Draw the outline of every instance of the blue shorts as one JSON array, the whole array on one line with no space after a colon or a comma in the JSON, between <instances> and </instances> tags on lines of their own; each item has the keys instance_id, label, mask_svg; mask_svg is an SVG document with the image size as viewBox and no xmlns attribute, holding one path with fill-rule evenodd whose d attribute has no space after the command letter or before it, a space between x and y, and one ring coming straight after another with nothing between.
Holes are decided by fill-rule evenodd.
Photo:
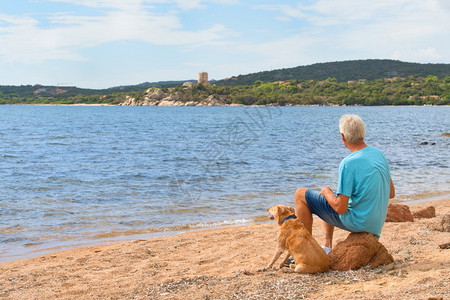
<instances>
[{"instance_id":1,"label":"blue shorts","mask_svg":"<svg viewBox=\"0 0 450 300\"><path fill-rule=\"evenodd\" d=\"M309 208L311 212L319 217L327 223L336 227L349 231L352 230L347 229L341 221L338 214L329 204L323 195L318 192L308 189L305 194L306 201Z\"/></svg>"}]
</instances>

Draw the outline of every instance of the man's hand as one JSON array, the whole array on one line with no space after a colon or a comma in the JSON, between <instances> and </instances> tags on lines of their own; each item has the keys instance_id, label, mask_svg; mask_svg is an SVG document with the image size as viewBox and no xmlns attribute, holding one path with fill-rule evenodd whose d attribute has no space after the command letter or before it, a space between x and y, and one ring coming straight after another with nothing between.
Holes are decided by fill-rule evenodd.
<instances>
[{"instance_id":1,"label":"man's hand","mask_svg":"<svg viewBox=\"0 0 450 300\"><path fill-rule=\"evenodd\" d=\"M340 194L336 197L332 190L328 187L324 187L321 191L321 194L325 197L327 201L334 210L339 214L343 214L347 211L348 207L348 205L349 197L344 195Z\"/></svg>"},{"instance_id":2,"label":"man's hand","mask_svg":"<svg viewBox=\"0 0 450 300\"><path fill-rule=\"evenodd\" d=\"M332 197L336 198L330 187L326 186L327 187L323 187L320 193L328 200L329 197L331 199Z\"/></svg>"}]
</instances>

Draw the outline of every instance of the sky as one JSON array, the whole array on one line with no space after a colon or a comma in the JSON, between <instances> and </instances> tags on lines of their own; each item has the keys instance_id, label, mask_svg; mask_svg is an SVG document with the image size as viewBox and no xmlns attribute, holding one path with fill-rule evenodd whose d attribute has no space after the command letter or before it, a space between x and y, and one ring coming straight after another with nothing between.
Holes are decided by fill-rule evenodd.
<instances>
[{"instance_id":1,"label":"sky","mask_svg":"<svg viewBox=\"0 0 450 300\"><path fill-rule=\"evenodd\" d=\"M199 72L209 72L209 79L218 80L237 75L325 62L365 59L393 59L407 62L428 63L450 63L450 0L313 0L291 1L264 0L260 1L228 0L0 0L0 85L22 85L33 84L71 86L98 89L149 82L196 79Z\"/></svg>"}]
</instances>

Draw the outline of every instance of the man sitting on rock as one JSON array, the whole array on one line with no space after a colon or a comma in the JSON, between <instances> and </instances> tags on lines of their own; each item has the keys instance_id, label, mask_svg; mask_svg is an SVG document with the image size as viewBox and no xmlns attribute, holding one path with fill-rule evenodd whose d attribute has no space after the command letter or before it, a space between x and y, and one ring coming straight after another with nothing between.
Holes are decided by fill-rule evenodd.
<instances>
[{"instance_id":1,"label":"man sitting on rock","mask_svg":"<svg viewBox=\"0 0 450 300\"><path fill-rule=\"evenodd\" d=\"M356 115L343 115L339 122L339 127L343 144L352 153L343 159L339 167L339 174L338 189L335 195L329 187L324 187L320 193L306 188L301 188L296 191L295 200L297 216L307 229L312 233L313 213L323 219L324 243L323 248L328 255L331 250L333 234L335 226L351 232L367 232L379 237L385 221L389 199L395 197L395 189L391 178L390 171L386 158L380 149L366 144L364 140L365 134L365 127L361 118Z\"/></svg>"}]
</instances>

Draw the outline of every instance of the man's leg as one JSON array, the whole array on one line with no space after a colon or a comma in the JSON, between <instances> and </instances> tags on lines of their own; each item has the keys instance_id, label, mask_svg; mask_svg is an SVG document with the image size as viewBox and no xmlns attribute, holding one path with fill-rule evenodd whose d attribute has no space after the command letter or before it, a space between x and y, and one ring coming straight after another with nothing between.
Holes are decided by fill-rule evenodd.
<instances>
[{"instance_id":1,"label":"man's leg","mask_svg":"<svg viewBox=\"0 0 450 300\"><path fill-rule=\"evenodd\" d=\"M329 224L326 222L322 220L323 236L323 245L331 249L332 247L332 242L334 230L334 226Z\"/></svg>"},{"instance_id":2,"label":"man's leg","mask_svg":"<svg viewBox=\"0 0 450 300\"><path fill-rule=\"evenodd\" d=\"M307 188L301 188L296 191L295 196L295 201L297 218L301 221L306 228L312 233L312 229L313 219L312 214L310 210L306 201L305 194L307 190Z\"/></svg>"},{"instance_id":3,"label":"man's leg","mask_svg":"<svg viewBox=\"0 0 450 300\"><path fill-rule=\"evenodd\" d=\"M295 198L296 209L297 217L312 234L312 225L313 221L312 212L317 215L322 219L323 237L323 246L332 249L332 241L334 232L335 222L341 223L340 222L339 218L334 210L329 205L324 197L317 192L309 191L306 188L301 188L296 191ZM310 193L307 202L306 198L306 192ZM313 205L310 209L308 202L309 201L314 201L309 204ZM314 200L310 197L313 196Z\"/></svg>"}]
</instances>

